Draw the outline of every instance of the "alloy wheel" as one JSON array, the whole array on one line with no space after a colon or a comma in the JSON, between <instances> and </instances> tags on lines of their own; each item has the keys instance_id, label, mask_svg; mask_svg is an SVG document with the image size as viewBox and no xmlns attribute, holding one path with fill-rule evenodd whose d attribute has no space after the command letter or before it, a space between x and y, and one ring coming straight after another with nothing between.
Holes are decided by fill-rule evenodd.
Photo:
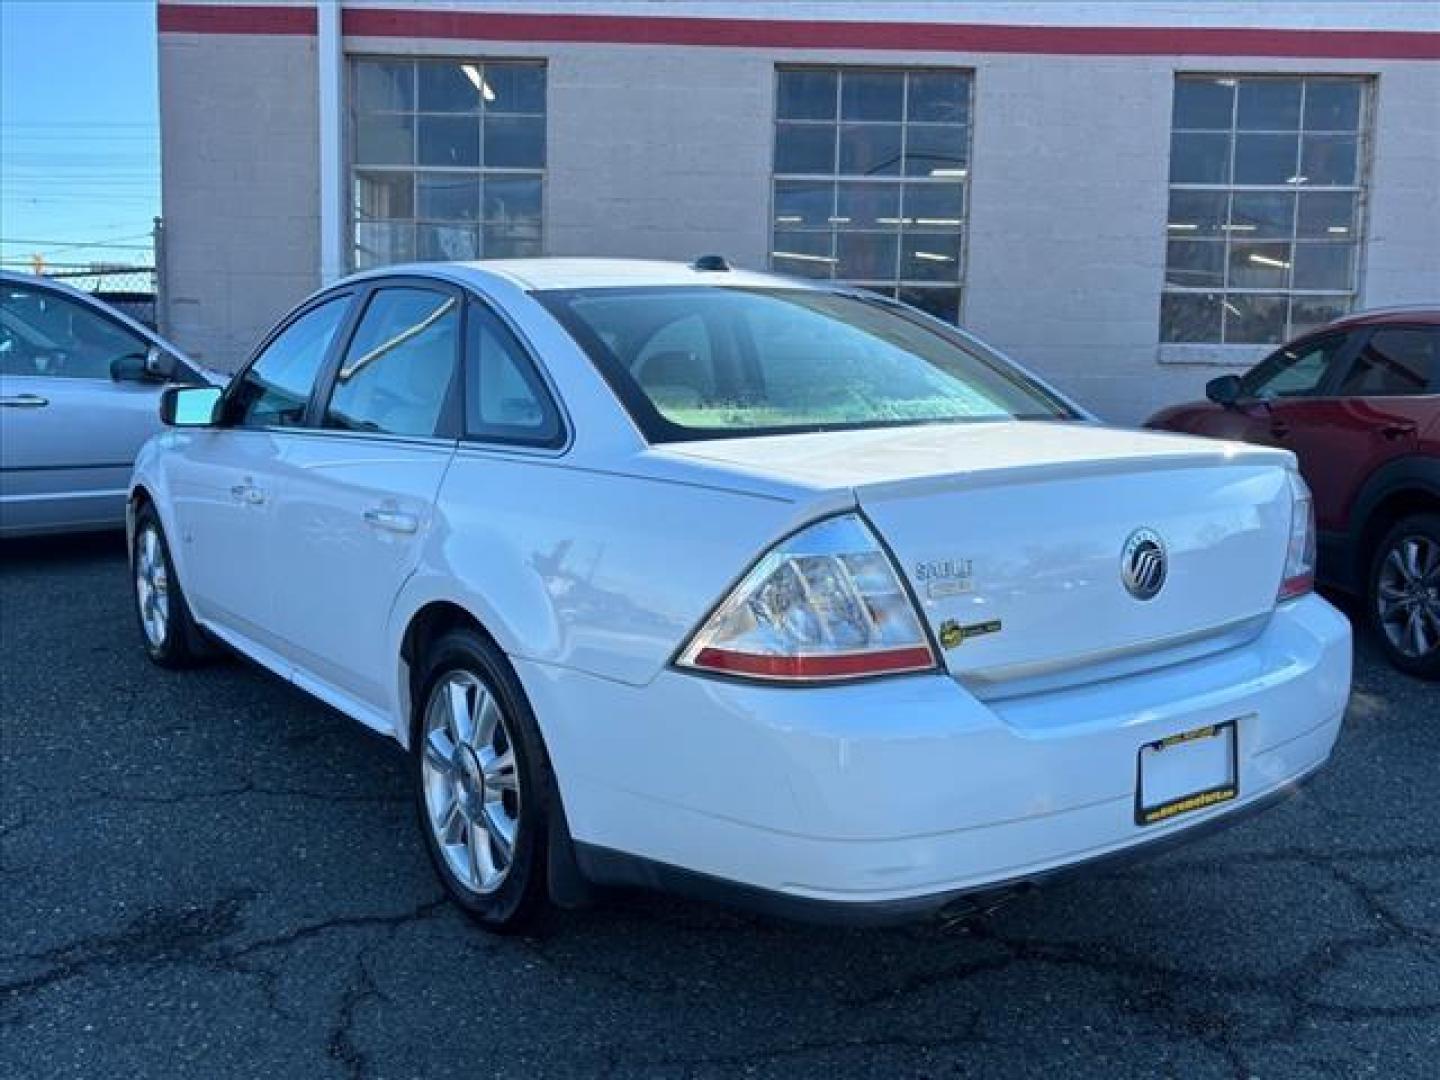
<instances>
[{"instance_id":1,"label":"alloy wheel","mask_svg":"<svg viewBox=\"0 0 1440 1080\"><path fill-rule=\"evenodd\" d=\"M469 890L482 894L492 893L505 881L513 862L522 805L513 741L500 702L478 677L463 669L446 673L433 687L425 712L422 764L425 802L429 827L452 875Z\"/></svg>"},{"instance_id":2,"label":"alloy wheel","mask_svg":"<svg viewBox=\"0 0 1440 1080\"><path fill-rule=\"evenodd\" d=\"M136 594L142 628L151 647L158 649L164 645L168 631L169 605L169 580L158 529L151 523L141 528L136 544L135 567Z\"/></svg>"},{"instance_id":3,"label":"alloy wheel","mask_svg":"<svg viewBox=\"0 0 1440 1080\"><path fill-rule=\"evenodd\" d=\"M1391 645L1404 656L1414 659L1424 658L1440 647L1440 543L1422 533L1402 536L1386 553L1378 575L1376 599L1380 624Z\"/></svg>"}]
</instances>

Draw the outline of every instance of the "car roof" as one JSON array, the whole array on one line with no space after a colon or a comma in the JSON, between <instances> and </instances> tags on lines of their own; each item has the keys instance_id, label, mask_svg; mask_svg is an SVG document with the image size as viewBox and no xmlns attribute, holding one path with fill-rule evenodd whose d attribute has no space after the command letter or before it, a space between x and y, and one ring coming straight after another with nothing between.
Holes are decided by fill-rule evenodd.
<instances>
[{"instance_id":1,"label":"car roof","mask_svg":"<svg viewBox=\"0 0 1440 1080\"><path fill-rule=\"evenodd\" d=\"M353 276L356 280L376 276L418 274L444 277L483 285L487 278L499 277L524 290L535 291L609 287L712 285L815 289L826 289L831 283L733 268L725 270L698 270L693 264L658 260L577 257L547 257L541 258L484 260L465 262L423 263L387 266Z\"/></svg>"},{"instance_id":2,"label":"car roof","mask_svg":"<svg viewBox=\"0 0 1440 1080\"><path fill-rule=\"evenodd\" d=\"M1418 304L1414 305L1379 308L1357 311L1338 319L1327 325L1324 329L1351 328L1363 326L1405 324L1440 325L1440 305Z\"/></svg>"}]
</instances>

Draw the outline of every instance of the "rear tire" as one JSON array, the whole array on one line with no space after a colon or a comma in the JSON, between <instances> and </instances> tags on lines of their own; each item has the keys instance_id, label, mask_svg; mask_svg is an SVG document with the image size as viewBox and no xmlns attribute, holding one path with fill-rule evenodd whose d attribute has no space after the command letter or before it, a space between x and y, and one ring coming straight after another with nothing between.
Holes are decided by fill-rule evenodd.
<instances>
[{"instance_id":1,"label":"rear tire","mask_svg":"<svg viewBox=\"0 0 1440 1080\"><path fill-rule=\"evenodd\" d=\"M207 653L202 632L193 620L171 558L163 528L153 507L146 502L136 513L133 545L131 552L131 583L142 642L149 657L157 665L168 668L183 668L193 666L205 659Z\"/></svg>"},{"instance_id":2,"label":"rear tire","mask_svg":"<svg viewBox=\"0 0 1440 1080\"><path fill-rule=\"evenodd\" d=\"M1367 617L1375 636L1390 662L1401 671L1428 680L1440 680L1440 513L1420 513L1401 519L1381 539L1372 558L1366 593Z\"/></svg>"},{"instance_id":3,"label":"rear tire","mask_svg":"<svg viewBox=\"0 0 1440 1080\"><path fill-rule=\"evenodd\" d=\"M524 929L546 905L546 842L550 800L555 789L549 759L524 692L501 651L475 630L461 629L446 633L431 646L425 658L420 693L416 695L411 746L418 818L432 864L451 898L471 917L492 932L513 933Z\"/></svg>"}]
</instances>

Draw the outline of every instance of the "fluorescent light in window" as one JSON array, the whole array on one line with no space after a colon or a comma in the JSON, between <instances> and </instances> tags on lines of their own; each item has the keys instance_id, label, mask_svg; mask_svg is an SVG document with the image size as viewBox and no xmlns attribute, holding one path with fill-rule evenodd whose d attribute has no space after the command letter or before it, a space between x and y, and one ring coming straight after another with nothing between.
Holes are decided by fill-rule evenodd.
<instances>
[{"instance_id":1,"label":"fluorescent light in window","mask_svg":"<svg viewBox=\"0 0 1440 1080\"><path fill-rule=\"evenodd\" d=\"M1237 80L1230 78L1223 78L1215 80L1218 85L1229 87L1233 87L1237 85Z\"/></svg>"},{"instance_id":2,"label":"fluorescent light in window","mask_svg":"<svg viewBox=\"0 0 1440 1080\"><path fill-rule=\"evenodd\" d=\"M1225 225L1225 229L1229 231L1244 232L1255 231L1257 226L1253 224L1238 224L1233 223Z\"/></svg>"},{"instance_id":3,"label":"fluorescent light in window","mask_svg":"<svg viewBox=\"0 0 1440 1080\"><path fill-rule=\"evenodd\" d=\"M961 224L961 219L955 218L931 218L922 217L915 219L917 224L933 226L955 226Z\"/></svg>"},{"instance_id":4,"label":"fluorescent light in window","mask_svg":"<svg viewBox=\"0 0 1440 1080\"><path fill-rule=\"evenodd\" d=\"M778 215L775 219L777 223L783 223L787 224L798 223L804 220L801 215Z\"/></svg>"},{"instance_id":5,"label":"fluorescent light in window","mask_svg":"<svg viewBox=\"0 0 1440 1080\"><path fill-rule=\"evenodd\" d=\"M1307 176L1297 174L1287 179L1286 183L1299 185L1309 181Z\"/></svg>"},{"instance_id":6,"label":"fluorescent light in window","mask_svg":"<svg viewBox=\"0 0 1440 1080\"><path fill-rule=\"evenodd\" d=\"M471 64L462 64L461 69L464 74L480 93L485 102L490 103L496 99L495 92L483 77L477 65Z\"/></svg>"},{"instance_id":7,"label":"fluorescent light in window","mask_svg":"<svg viewBox=\"0 0 1440 1080\"><path fill-rule=\"evenodd\" d=\"M1251 253L1248 257L1250 262L1272 267L1286 269L1290 267L1290 262L1254 253Z\"/></svg>"},{"instance_id":8,"label":"fluorescent light in window","mask_svg":"<svg viewBox=\"0 0 1440 1080\"><path fill-rule=\"evenodd\" d=\"M914 254L915 258L922 260L940 262L947 262L954 261L952 257L943 254L925 251L916 251Z\"/></svg>"},{"instance_id":9,"label":"fluorescent light in window","mask_svg":"<svg viewBox=\"0 0 1440 1080\"><path fill-rule=\"evenodd\" d=\"M879 224L896 225L901 225L912 224L911 219L902 217L879 217L875 219Z\"/></svg>"},{"instance_id":10,"label":"fluorescent light in window","mask_svg":"<svg viewBox=\"0 0 1440 1080\"><path fill-rule=\"evenodd\" d=\"M834 263L838 260L832 257L821 256L803 253L780 251L772 251L772 257L805 261L827 263Z\"/></svg>"},{"instance_id":11,"label":"fluorescent light in window","mask_svg":"<svg viewBox=\"0 0 1440 1080\"><path fill-rule=\"evenodd\" d=\"M1168 229L1179 231L1192 231L1198 229L1198 224L1193 223L1175 222L1169 222L1167 225Z\"/></svg>"},{"instance_id":12,"label":"fluorescent light in window","mask_svg":"<svg viewBox=\"0 0 1440 1080\"><path fill-rule=\"evenodd\" d=\"M841 224L848 223L853 219L847 216L830 216L827 220L831 223Z\"/></svg>"},{"instance_id":13,"label":"fluorescent light in window","mask_svg":"<svg viewBox=\"0 0 1440 1080\"><path fill-rule=\"evenodd\" d=\"M953 177L962 178L968 175L968 170L964 168L932 168L928 174L932 177Z\"/></svg>"},{"instance_id":14,"label":"fluorescent light in window","mask_svg":"<svg viewBox=\"0 0 1440 1080\"><path fill-rule=\"evenodd\" d=\"M1349 232L1349 227L1345 226L1327 226L1327 232L1334 234L1345 234Z\"/></svg>"},{"instance_id":15,"label":"fluorescent light in window","mask_svg":"<svg viewBox=\"0 0 1440 1080\"><path fill-rule=\"evenodd\" d=\"M1224 301L1223 304L1224 308L1231 313L1237 316L1241 316L1242 314L1235 306L1228 301Z\"/></svg>"}]
</instances>

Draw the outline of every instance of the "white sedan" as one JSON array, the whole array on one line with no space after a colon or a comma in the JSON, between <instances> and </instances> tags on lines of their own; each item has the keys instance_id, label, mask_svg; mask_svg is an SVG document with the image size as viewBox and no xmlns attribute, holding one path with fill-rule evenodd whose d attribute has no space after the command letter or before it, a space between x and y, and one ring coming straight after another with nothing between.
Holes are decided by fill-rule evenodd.
<instances>
[{"instance_id":1,"label":"white sedan","mask_svg":"<svg viewBox=\"0 0 1440 1080\"><path fill-rule=\"evenodd\" d=\"M1191 835L1290 791L1328 760L1351 689L1348 622L1312 591L1314 532L1309 495L1286 451L1105 427L970 336L874 294L734 270L712 256L693 265L565 259L401 267L354 276L315 295L281 323L227 388L168 390L161 411L170 428L141 452L129 497L135 595L146 650L161 665L189 663L215 638L409 749L426 846L450 895L489 928L512 929L548 900L579 903L594 883L657 886L794 915L866 923L919 916L1043 879L1065 868Z\"/></svg>"}]
</instances>

